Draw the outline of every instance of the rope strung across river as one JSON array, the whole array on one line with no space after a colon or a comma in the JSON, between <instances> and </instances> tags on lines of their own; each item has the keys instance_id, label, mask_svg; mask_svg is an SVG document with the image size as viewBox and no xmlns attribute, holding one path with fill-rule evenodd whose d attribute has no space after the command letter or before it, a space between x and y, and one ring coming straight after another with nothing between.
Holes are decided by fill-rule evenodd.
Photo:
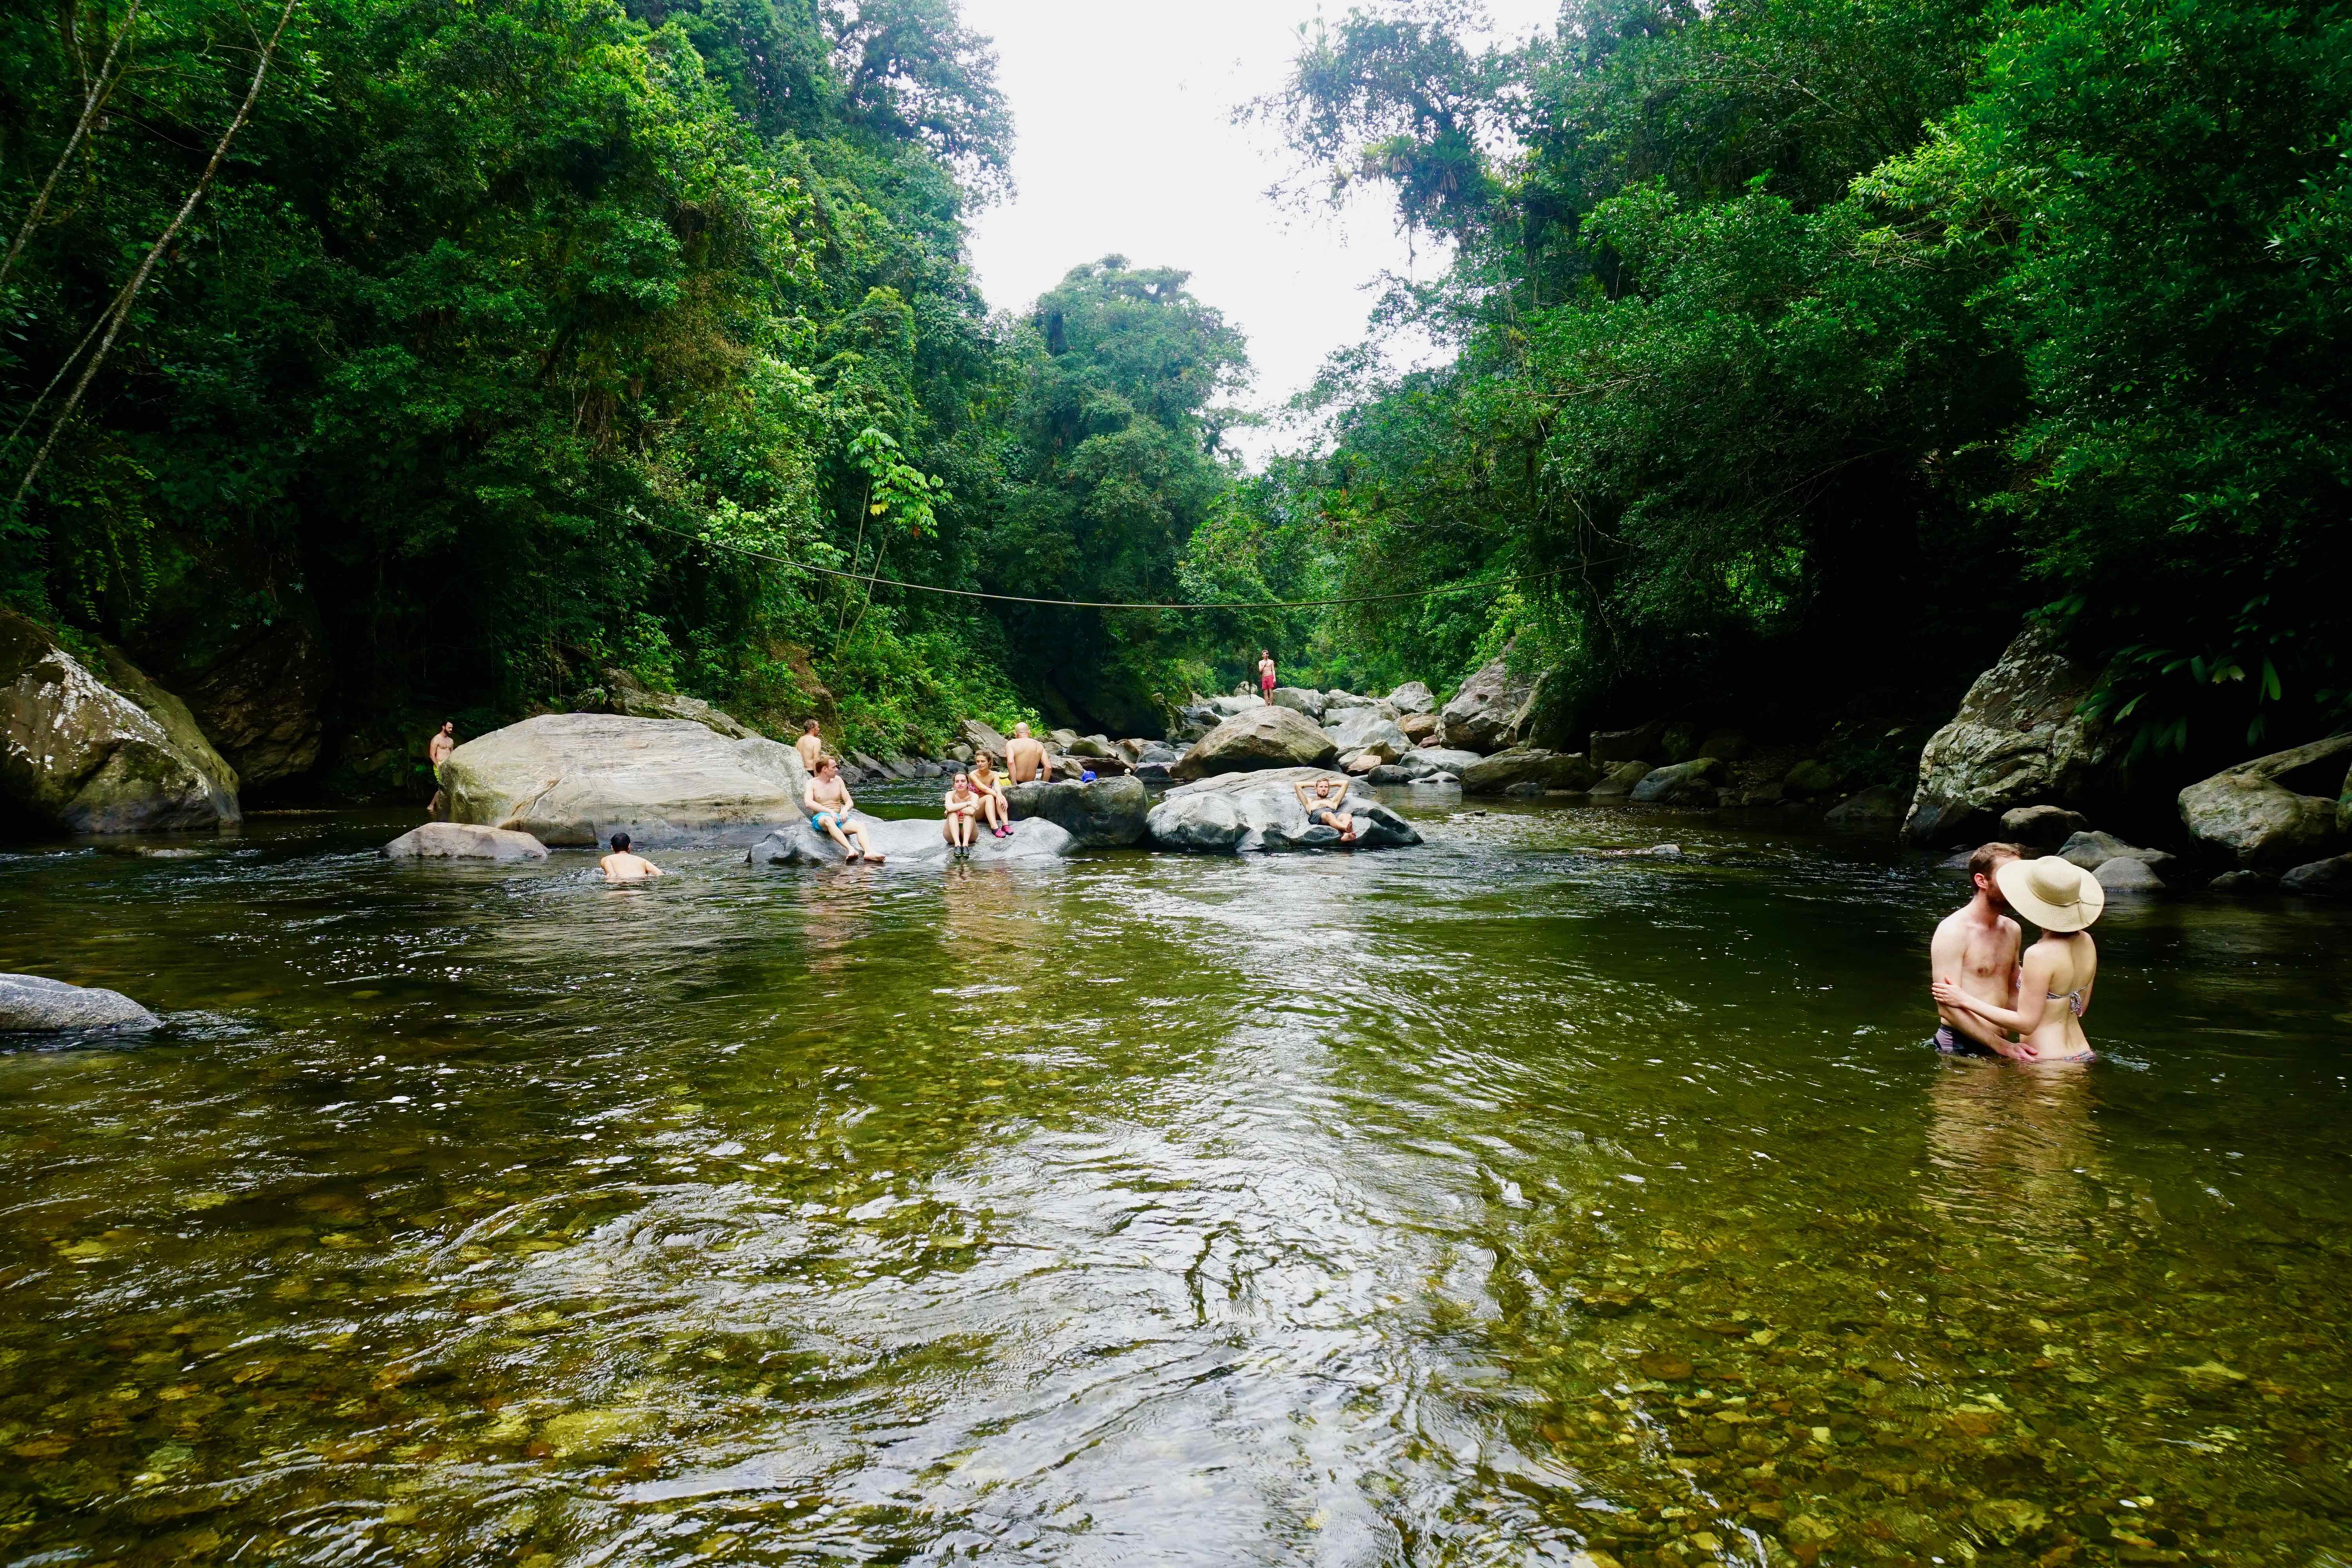
<instances>
[{"instance_id":1,"label":"rope strung across river","mask_svg":"<svg viewBox=\"0 0 2352 1568\"><path fill-rule=\"evenodd\" d=\"M1423 598L1550 579L1574 569L1567 567L1387 594L1310 600L1156 603L1072 600L1000 594L931 585L814 565L713 539L636 517L629 521L706 546L797 570L866 584L964 598L1052 606L1129 610L1253 610L1342 606Z\"/></svg>"}]
</instances>

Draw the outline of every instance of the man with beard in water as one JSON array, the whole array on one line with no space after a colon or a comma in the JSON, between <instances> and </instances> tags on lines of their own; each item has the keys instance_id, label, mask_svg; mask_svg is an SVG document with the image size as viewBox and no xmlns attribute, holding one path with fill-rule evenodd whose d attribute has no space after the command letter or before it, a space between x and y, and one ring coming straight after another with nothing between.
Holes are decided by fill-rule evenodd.
<instances>
[{"instance_id":1,"label":"man with beard in water","mask_svg":"<svg viewBox=\"0 0 2352 1568\"><path fill-rule=\"evenodd\" d=\"M2021 845L1995 842L1981 845L1969 856L1969 869L1974 891L1970 901L1938 923L1931 942L1931 977L1956 976L1960 989L2004 1009L2015 1007L2021 936L1996 879L2000 866L2024 857ZM2023 1058L2028 1055L2001 1031L1973 1012L1938 1003L1941 1023L1933 1039L1937 1049L1947 1054Z\"/></svg>"}]
</instances>

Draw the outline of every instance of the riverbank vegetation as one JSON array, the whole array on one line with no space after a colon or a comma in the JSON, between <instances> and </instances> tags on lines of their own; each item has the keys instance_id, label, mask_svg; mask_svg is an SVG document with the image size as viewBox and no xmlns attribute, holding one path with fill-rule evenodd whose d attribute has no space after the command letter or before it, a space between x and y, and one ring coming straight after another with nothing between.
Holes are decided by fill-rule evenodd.
<instances>
[{"instance_id":1,"label":"riverbank vegetation","mask_svg":"<svg viewBox=\"0 0 2352 1568\"><path fill-rule=\"evenodd\" d=\"M217 0L77 0L0 19L0 207L11 248L1 279L1 600L131 650L173 689L323 709L326 778L363 791L446 710L473 728L572 700L614 665L776 724L811 710L877 750L938 742L956 718L1028 715L1143 733L1192 687L1229 683L1261 640L1308 679L1449 683L1505 646L1549 668L1562 727L1826 693L1890 711L1942 711L2030 613L2056 616L2144 751L2186 754L2299 739L2352 715L2347 163L2352 26L2341 6L2084 0L2000 10L1969 0L1577 0L1554 33L1488 48L1458 0L1372 6L1308 32L1286 89L1257 108L1296 152L1302 193L1375 183L1450 263L1381 301L1380 325L1423 328L1452 352L1433 368L1397 372L1372 343L1331 360L1290 454L1244 474L1226 443L1249 373L1242 337L1158 258L1090 261L1024 311L991 315L962 264L965 222L1007 189L1012 124L988 48L945 0L295 0L286 22ZM1500 591L1313 611L1112 612L908 595L855 574L1037 599L1299 600L1514 576Z\"/></svg>"}]
</instances>

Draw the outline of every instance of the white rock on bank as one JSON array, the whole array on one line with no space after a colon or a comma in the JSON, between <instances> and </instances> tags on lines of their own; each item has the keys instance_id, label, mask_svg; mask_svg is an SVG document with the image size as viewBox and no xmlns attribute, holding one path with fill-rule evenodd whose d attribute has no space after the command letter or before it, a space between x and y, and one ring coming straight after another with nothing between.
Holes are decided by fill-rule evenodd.
<instances>
[{"instance_id":1,"label":"white rock on bank","mask_svg":"<svg viewBox=\"0 0 2352 1568\"><path fill-rule=\"evenodd\" d=\"M547 858L549 851L544 844L528 833L466 823L428 822L384 845L378 853L389 859L465 858L505 862Z\"/></svg>"},{"instance_id":2,"label":"white rock on bank","mask_svg":"<svg viewBox=\"0 0 2352 1568\"><path fill-rule=\"evenodd\" d=\"M440 771L450 820L528 833L548 846L591 846L624 830L642 846L715 837L724 831L803 817L808 776L794 749L764 738L730 739L693 721L578 713L541 715L459 745Z\"/></svg>"}]
</instances>

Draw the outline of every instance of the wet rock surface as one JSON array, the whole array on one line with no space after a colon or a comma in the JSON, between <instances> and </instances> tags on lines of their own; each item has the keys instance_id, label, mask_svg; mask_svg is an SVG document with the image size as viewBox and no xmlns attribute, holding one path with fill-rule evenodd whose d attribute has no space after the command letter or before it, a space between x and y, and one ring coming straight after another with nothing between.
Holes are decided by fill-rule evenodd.
<instances>
[{"instance_id":1,"label":"wet rock surface","mask_svg":"<svg viewBox=\"0 0 2352 1568\"><path fill-rule=\"evenodd\" d=\"M2344 765L2352 763L2352 735L2334 737L2254 760L2183 788L2177 800L2180 822L2207 854L2229 858L2237 868L2282 871L2338 852L2352 843L2352 803L2342 799ZM2335 785L2329 795L2306 794L2293 785Z\"/></svg>"},{"instance_id":2,"label":"wet rock surface","mask_svg":"<svg viewBox=\"0 0 2352 1568\"><path fill-rule=\"evenodd\" d=\"M1121 847L1137 843L1145 836L1145 820L1150 803L1150 792L1139 778L1124 777L1087 783L1060 782L1007 785L1004 792L1011 816L1016 821L1039 818L1059 825L1082 847Z\"/></svg>"},{"instance_id":3,"label":"wet rock surface","mask_svg":"<svg viewBox=\"0 0 2352 1568\"><path fill-rule=\"evenodd\" d=\"M1150 838L1160 847L1195 853L1235 853L1349 847L1373 848L1416 845L1422 841L1420 832L1397 813L1367 794L1361 781L1326 769L1303 767L1213 778L1171 789L1151 809L1148 820ZM1338 829L1310 821L1294 786L1328 779L1334 786L1328 808L1356 818L1357 841L1346 847Z\"/></svg>"},{"instance_id":4,"label":"wet rock surface","mask_svg":"<svg viewBox=\"0 0 2352 1568\"><path fill-rule=\"evenodd\" d=\"M1181 780L1198 780L1221 773L1322 765L1335 759L1339 749L1327 732L1301 714L1286 708L1268 706L1250 698L1252 706L1223 721L1196 742L1170 769L1171 776Z\"/></svg>"},{"instance_id":5,"label":"wet rock surface","mask_svg":"<svg viewBox=\"0 0 2352 1568\"><path fill-rule=\"evenodd\" d=\"M379 853L387 859L421 859L457 858L508 862L547 858L547 847L530 834L479 825L430 821L384 845Z\"/></svg>"},{"instance_id":6,"label":"wet rock surface","mask_svg":"<svg viewBox=\"0 0 2352 1568\"><path fill-rule=\"evenodd\" d=\"M2015 638L1998 662L1973 682L1952 721L1936 732L1922 752L1916 787L1901 830L1904 841L1927 847L1992 837L2003 812L2033 803L2081 807L2095 791L2109 754L2104 726L2078 712L2094 682L2095 674L2065 656L2049 631L2031 626Z\"/></svg>"},{"instance_id":7,"label":"wet rock surface","mask_svg":"<svg viewBox=\"0 0 2352 1568\"><path fill-rule=\"evenodd\" d=\"M138 1003L118 992L103 988L83 987L33 974L0 973L0 1032L37 1034L105 1030L130 1031L159 1028L163 1020Z\"/></svg>"}]
</instances>

